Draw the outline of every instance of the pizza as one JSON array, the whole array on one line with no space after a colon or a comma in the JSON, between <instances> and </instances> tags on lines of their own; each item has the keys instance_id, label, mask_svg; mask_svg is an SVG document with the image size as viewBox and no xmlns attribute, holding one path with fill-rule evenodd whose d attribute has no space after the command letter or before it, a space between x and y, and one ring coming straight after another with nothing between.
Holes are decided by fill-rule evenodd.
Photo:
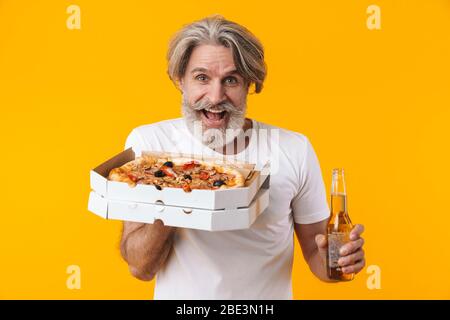
<instances>
[{"instance_id":1,"label":"pizza","mask_svg":"<svg viewBox=\"0 0 450 320\"><path fill-rule=\"evenodd\" d=\"M144 155L111 170L108 177L108 180L128 183L132 187L138 184L154 185L160 191L163 187L182 188L185 192L189 192L194 189L202 189L211 190L237 188L244 186L245 179L241 172L231 165L215 164L217 163L185 158L159 158L154 156Z\"/></svg>"}]
</instances>

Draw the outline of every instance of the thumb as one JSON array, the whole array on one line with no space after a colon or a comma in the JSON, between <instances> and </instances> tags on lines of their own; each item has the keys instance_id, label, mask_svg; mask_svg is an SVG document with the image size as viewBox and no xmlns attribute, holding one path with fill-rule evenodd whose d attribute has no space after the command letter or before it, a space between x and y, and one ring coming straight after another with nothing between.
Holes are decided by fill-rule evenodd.
<instances>
[{"instance_id":1,"label":"thumb","mask_svg":"<svg viewBox=\"0 0 450 320\"><path fill-rule=\"evenodd\" d=\"M325 236L326 235L321 234L317 234L315 237L315 241L318 247L318 248L322 249L326 249L327 245L327 240Z\"/></svg>"}]
</instances>

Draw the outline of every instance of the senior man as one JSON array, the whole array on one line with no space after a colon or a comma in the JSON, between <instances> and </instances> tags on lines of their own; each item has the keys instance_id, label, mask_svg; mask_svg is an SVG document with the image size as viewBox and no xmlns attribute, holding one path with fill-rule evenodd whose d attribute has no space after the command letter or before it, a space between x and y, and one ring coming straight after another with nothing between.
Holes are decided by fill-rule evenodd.
<instances>
[{"instance_id":1,"label":"senior man","mask_svg":"<svg viewBox=\"0 0 450 320\"><path fill-rule=\"evenodd\" d=\"M137 154L144 150L190 153L249 161L259 166L271 161L270 205L247 230L212 232L166 226L159 220L152 224L124 222L120 251L134 277L145 281L151 280L156 276L154 299L292 299L291 278L294 248L294 231L299 241L304 258L315 276L323 281L332 282L327 276L326 267L327 242L325 236L329 212L320 166L312 145L304 135L246 118L247 96L250 92L261 93L266 73L263 48L259 40L243 26L218 16L212 16L186 25L171 40L167 56L169 76L182 93L182 117L141 126L133 130L128 137L126 147L132 147ZM363 225L356 225L350 234L351 242L344 247L345 251L339 261L344 273L358 273L365 265L362 237ZM273 106L273 112L277 112L279 106Z\"/></svg>"}]
</instances>

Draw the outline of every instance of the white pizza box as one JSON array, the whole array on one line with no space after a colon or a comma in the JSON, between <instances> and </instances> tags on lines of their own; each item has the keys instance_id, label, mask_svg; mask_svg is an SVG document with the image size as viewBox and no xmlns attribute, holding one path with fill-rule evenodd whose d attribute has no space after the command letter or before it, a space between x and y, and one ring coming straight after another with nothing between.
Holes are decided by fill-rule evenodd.
<instances>
[{"instance_id":1,"label":"white pizza box","mask_svg":"<svg viewBox=\"0 0 450 320\"><path fill-rule=\"evenodd\" d=\"M157 219L163 220L164 225L212 231L218 231L248 229L256 219L267 207L269 203L269 193L268 184L263 186L248 207L232 209L213 210L194 208L187 208L157 204L143 203L108 199L103 197L94 191L91 191L89 199L88 210L103 218L108 219L138 222L145 223L153 223Z\"/></svg>"},{"instance_id":2,"label":"white pizza box","mask_svg":"<svg viewBox=\"0 0 450 320\"><path fill-rule=\"evenodd\" d=\"M233 162L232 165L242 173L246 179L244 187L229 189L207 190L201 190L195 189L190 192L186 192L180 188L174 188L166 187L159 191L154 185L147 185L139 184L134 187L130 187L127 183L114 181L109 181L107 177L111 169L118 167L136 158L135 154L131 147L98 166L90 172L90 179L91 189L103 197L109 200L118 200L134 202L166 205L173 206L207 209L213 210L224 209L234 209L242 207L248 207L260 188L265 182L269 183L269 169L270 163L268 162L259 170L254 170L255 165L241 162ZM185 157L216 162L221 163L221 159L207 158L196 155L177 154L164 152L144 152L148 154L159 157Z\"/></svg>"}]
</instances>

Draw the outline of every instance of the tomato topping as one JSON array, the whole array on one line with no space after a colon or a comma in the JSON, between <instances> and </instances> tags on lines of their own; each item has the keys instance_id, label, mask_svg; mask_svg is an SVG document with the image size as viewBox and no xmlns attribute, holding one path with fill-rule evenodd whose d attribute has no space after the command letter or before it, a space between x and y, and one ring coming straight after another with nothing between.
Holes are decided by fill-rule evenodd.
<instances>
[{"instance_id":1,"label":"tomato topping","mask_svg":"<svg viewBox=\"0 0 450 320\"><path fill-rule=\"evenodd\" d=\"M182 189L186 192L191 192L191 189L189 185L187 184L185 185L183 185Z\"/></svg>"},{"instance_id":2,"label":"tomato topping","mask_svg":"<svg viewBox=\"0 0 450 320\"><path fill-rule=\"evenodd\" d=\"M199 178L203 180L207 180L209 177L209 173L205 171L201 171L200 174Z\"/></svg>"},{"instance_id":3,"label":"tomato topping","mask_svg":"<svg viewBox=\"0 0 450 320\"><path fill-rule=\"evenodd\" d=\"M138 178L134 175L130 173L127 174L127 175L129 179L133 181L133 182L137 182L138 180Z\"/></svg>"},{"instance_id":4,"label":"tomato topping","mask_svg":"<svg viewBox=\"0 0 450 320\"><path fill-rule=\"evenodd\" d=\"M184 164L183 165L183 170L188 170L193 168L200 163L196 162L197 161L191 161L189 162L188 162Z\"/></svg>"},{"instance_id":5,"label":"tomato topping","mask_svg":"<svg viewBox=\"0 0 450 320\"><path fill-rule=\"evenodd\" d=\"M175 177L176 175L176 174L172 168L164 166L162 166L160 170L166 174L164 175L166 175L170 177Z\"/></svg>"}]
</instances>

